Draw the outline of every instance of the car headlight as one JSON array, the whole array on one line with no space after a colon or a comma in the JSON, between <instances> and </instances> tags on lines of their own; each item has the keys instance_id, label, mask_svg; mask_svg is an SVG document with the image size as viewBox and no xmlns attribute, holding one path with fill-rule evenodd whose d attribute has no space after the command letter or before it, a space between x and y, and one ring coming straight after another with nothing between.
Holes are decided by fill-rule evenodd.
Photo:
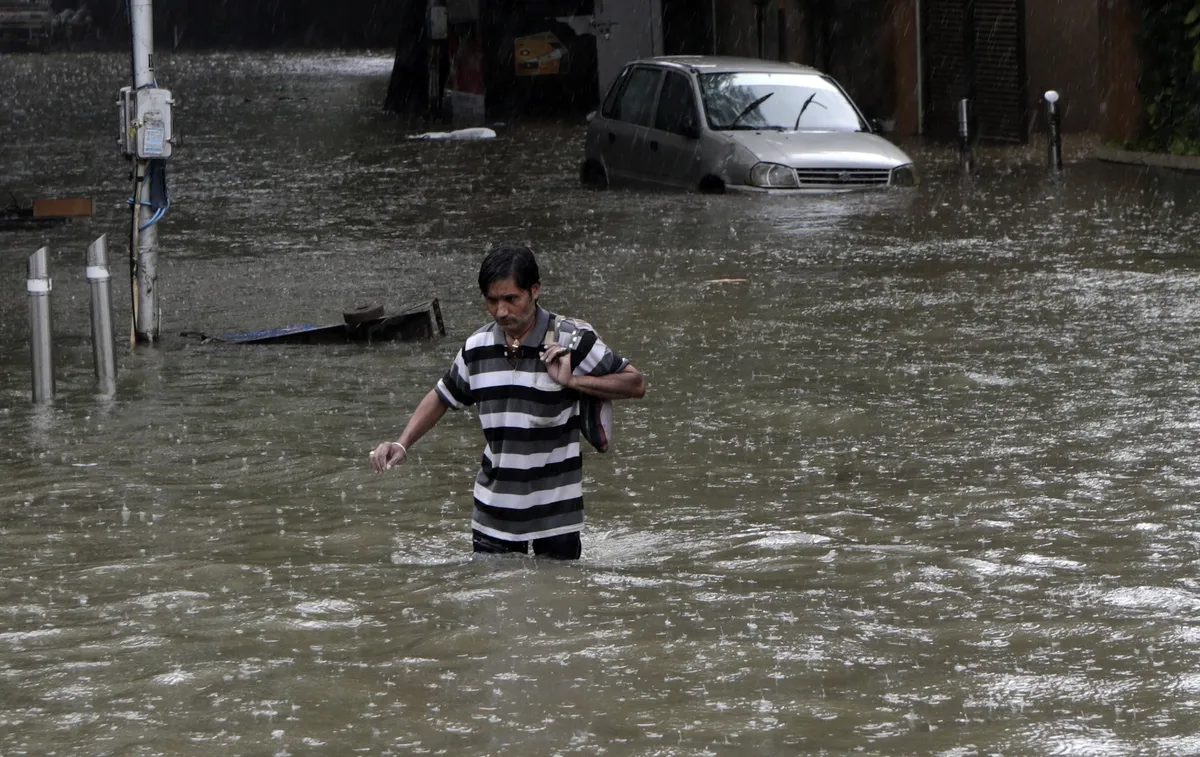
<instances>
[{"instance_id":1,"label":"car headlight","mask_svg":"<svg viewBox=\"0 0 1200 757\"><path fill-rule=\"evenodd\" d=\"M771 163L760 162L753 167L750 172L750 183L755 186L765 188L798 188L799 184L794 170L790 167L783 165Z\"/></svg>"},{"instance_id":2,"label":"car headlight","mask_svg":"<svg viewBox=\"0 0 1200 757\"><path fill-rule=\"evenodd\" d=\"M889 182L891 186L910 187L919 185L920 181L918 172L913 164L905 164L892 169Z\"/></svg>"}]
</instances>

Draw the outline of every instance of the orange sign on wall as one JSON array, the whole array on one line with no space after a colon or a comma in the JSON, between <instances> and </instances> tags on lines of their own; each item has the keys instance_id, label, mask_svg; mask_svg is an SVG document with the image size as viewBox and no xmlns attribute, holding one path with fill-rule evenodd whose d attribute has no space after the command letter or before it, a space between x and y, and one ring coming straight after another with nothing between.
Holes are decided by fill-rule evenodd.
<instances>
[{"instance_id":1,"label":"orange sign on wall","mask_svg":"<svg viewBox=\"0 0 1200 757\"><path fill-rule=\"evenodd\" d=\"M563 61L567 53L560 40L550 31L536 34L515 38L515 55L516 75L521 76L551 75L565 72Z\"/></svg>"}]
</instances>

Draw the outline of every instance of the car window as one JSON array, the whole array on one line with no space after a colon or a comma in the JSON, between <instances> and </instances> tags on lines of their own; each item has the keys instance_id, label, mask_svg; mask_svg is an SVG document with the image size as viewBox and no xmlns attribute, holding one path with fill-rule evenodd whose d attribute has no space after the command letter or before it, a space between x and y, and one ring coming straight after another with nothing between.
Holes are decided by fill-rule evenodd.
<instances>
[{"instance_id":1,"label":"car window","mask_svg":"<svg viewBox=\"0 0 1200 757\"><path fill-rule=\"evenodd\" d=\"M695 98L689 77L669 71L664 79L655 120L655 128L661 130L679 134L685 133L685 125L690 124L694 125L696 120Z\"/></svg>"},{"instance_id":2,"label":"car window","mask_svg":"<svg viewBox=\"0 0 1200 757\"><path fill-rule=\"evenodd\" d=\"M859 131L867 129L857 110L834 81L826 76L808 73L735 72L708 74L699 76L703 104L710 128L718 130L747 129L842 131Z\"/></svg>"},{"instance_id":3,"label":"car window","mask_svg":"<svg viewBox=\"0 0 1200 757\"><path fill-rule=\"evenodd\" d=\"M661 71L656 69L638 67L631 72L621 93L612 118L639 125L649 125L651 115Z\"/></svg>"},{"instance_id":4,"label":"car window","mask_svg":"<svg viewBox=\"0 0 1200 757\"><path fill-rule=\"evenodd\" d=\"M619 75L610 87L602 106L602 115L607 118L613 118L617 101L632 68L627 66Z\"/></svg>"}]
</instances>

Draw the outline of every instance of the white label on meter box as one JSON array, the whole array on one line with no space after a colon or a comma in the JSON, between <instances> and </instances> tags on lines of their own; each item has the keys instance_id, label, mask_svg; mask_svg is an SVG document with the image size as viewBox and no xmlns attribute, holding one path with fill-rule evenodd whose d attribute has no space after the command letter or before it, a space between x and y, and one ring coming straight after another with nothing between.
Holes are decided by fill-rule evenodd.
<instances>
[{"instance_id":1,"label":"white label on meter box","mask_svg":"<svg viewBox=\"0 0 1200 757\"><path fill-rule=\"evenodd\" d=\"M144 130L144 144L142 152L143 156L161 155L163 151L164 139L164 130L160 127L146 127Z\"/></svg>"}]
</instances>

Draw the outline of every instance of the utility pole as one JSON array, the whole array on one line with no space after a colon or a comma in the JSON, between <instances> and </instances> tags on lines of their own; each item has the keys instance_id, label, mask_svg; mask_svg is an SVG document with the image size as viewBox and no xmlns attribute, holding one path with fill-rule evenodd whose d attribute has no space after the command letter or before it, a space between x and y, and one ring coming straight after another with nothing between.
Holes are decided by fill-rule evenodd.
<instances>
[{"instance_id":1,"label":"utility pole","mask_svg":"<svg viewBox=\"0 0 1200 757\"><path fill-rule=\"evenodd\" d=\"M444 0L429 0L427 11L428 64L427 75L427 116L432 119L440 119L443 115L442 61L446 51L449 28L448 8Z\"/></svg>"},{"instance_id":2,"label":"utility pole","mask_svg":"<svg viewBox=\"0 0 1200 757\"><path fill-rule=\"evenodd\" d=\"M174 103L168 90L158 88L153 69L153 19L152 0L129 0L132 40L132 87L123 88L118 106L121 110L123 150L132 159L134 188L130 237L131 292L133 313L131 339L135 343L153 343L159 340L160 316L157 288L157 262L158 250L156 225L169 205L166 197L165 160L171 156L173 144L171 107Z\"/></svg>"},{"instance_id":3,"label":"utility pole","mask_svg":"<svg viewBox=\"0 0 1200 757\"><path fill-rule=\"evenodd\" d=\"M398 40L392 72L383 109L387 112L413 114L422 113L428 87L426 79L427 59L425 52L428 30L427 0L397 0L399 21Z\"/></svg>"}]
</instances>

